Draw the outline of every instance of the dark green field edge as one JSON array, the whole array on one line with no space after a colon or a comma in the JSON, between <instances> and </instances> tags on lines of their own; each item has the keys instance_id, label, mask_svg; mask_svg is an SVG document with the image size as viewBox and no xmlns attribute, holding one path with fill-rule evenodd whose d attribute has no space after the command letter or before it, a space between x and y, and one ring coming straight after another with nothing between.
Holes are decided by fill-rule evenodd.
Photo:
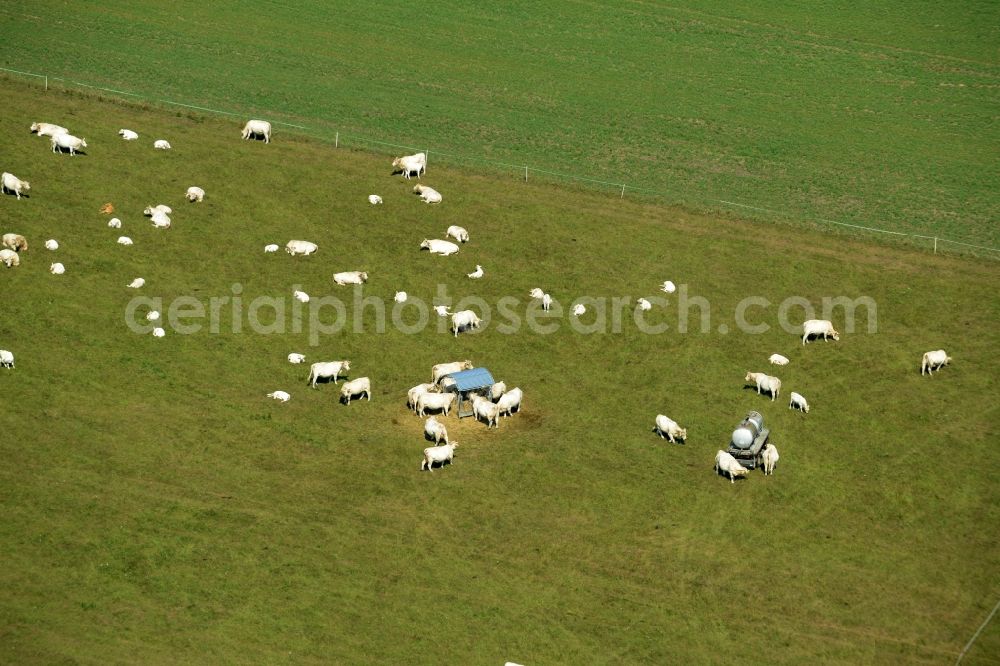
<instances>
[{"instance_id":1,"label":"dark green field edge","mask_svg":"<svg viewBox=\"0 0 1000 666\"><path fill-rule=\"evenodd\" d=\"M0 70L0 80L7 84L27 82L31 86L43 85L47 91L80 95L92 99L141 108L156 108L194 119L205 118L207 114L237 118L240 126L245 118L267 116L279 134L285 132L331 144L337 147L393 156L409 151L425 151L428 155L428 168L437 162L507 176L513 181L538 181L572 187L587 191L602 191L614 196L655 204L674 206L692 213L720 216L732 220L743 220L819 230L825 233L859 239L881 245L902 245L938 253L1000 260L1000 249L965 240L903 232L804 216L791 212L753 205L736 196L732 199L707 202L679 191L667 192L623 183L607 181L524 165L436 150L431 147L400 144L341 131L323 119L296 116L285 113L236 112L171 100L148 98L136 93L55 77L49 77L27 72L16 73Z\"/></svg>"}]
</instances>

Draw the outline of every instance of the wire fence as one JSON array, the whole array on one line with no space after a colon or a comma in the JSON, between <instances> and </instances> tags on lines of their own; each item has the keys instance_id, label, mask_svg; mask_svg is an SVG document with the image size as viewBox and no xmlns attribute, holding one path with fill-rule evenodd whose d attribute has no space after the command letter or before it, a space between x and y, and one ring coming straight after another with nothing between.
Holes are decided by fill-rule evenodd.
<instances>
[{"instance_id":1,"label":"wire fence","mask_svg":"<svg viewBox=\"0 0 1000 666\"><path fill-rule=\"evenodd\" d=\"M460 163L486 164L493 169L510 169L526 182L532 174L576 182L589 186L601 186L611 188L623 199L627 192L657 197L676 204L684 199L677 194L621 182L608 181L525 165L498 161L494 159L457 154L424 147L388 142L329 129L271 120L272 124L310 132L310 135L333 140L335 147L340 148L344 142L425 152L429 164L431 156ZM806 217L790 212L722 199L709 199L708 203L778 216L788 219L811 222L822 228L827 225L888 236L907 241L925 249L932 249L935 254L950 248L955 251L1000 259L1000 248L943 237L904 232L814 217ZM0 67L0 71L44 80L45 91L50 89L50 82L124 96L142 102L167 105L238 118L250 117L247 112L239 113L160 98L144 96L137 93L94 85L60 77ZM291 117L293 113L273 112L269 116ZM333 137L316 134L320 132L333 132Z\"/></svg>"}]
</instances>

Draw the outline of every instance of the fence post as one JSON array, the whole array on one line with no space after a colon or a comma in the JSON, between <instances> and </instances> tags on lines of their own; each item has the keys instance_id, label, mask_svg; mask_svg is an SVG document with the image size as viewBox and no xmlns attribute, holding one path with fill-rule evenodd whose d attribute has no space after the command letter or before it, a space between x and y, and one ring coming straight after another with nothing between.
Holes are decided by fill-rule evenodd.
<instances>
[{"instance_id":1,"label":"fence post","mask_svg":"<svg viewBox=\"0 0 1000 666\"><path fill-rule=\"evenodd\" d=\"M339 131L336 132L335 141L335 148L339 148Z\"/></svg>"},{"instance_id":2,"label":"fence post","mask_svg":"<svg viewBox=\"0 0 1000 666\"><path fill-rule=\"evenodd\" d=\"M625 191L626 186L624 183L622 186L621 197L619 197L623 199Z\"/></svg>"},{"instance_id":3,"label":"fence post","mask_svg":"<svg viewBox=\"0 0 1000 666\"><path fill-rule=\"evenodd\" d=\"M45 89L47 92L48 88L48 78L46 74L45 76Z\"/></svg>"},{"instance_id":4,"label":"fence post","mask_svg":"<svg viewBox=\"0 0 1000 666\"><path fill-rule=\"evenodd\" d=\"M524 179L526 183L528 180L528 167L526 164L525 169L525 174Z\"/></svg>"},{"instance_id":5,"label":"fence post","mask_svg":"<svg viewBox=\"0 0 1000 666\"><path fill-rule=\"evenodd\" d=\"M938 239L936 236L934 239L934 254L938 253L937 252Z\"/></svg>"}]
</instances>

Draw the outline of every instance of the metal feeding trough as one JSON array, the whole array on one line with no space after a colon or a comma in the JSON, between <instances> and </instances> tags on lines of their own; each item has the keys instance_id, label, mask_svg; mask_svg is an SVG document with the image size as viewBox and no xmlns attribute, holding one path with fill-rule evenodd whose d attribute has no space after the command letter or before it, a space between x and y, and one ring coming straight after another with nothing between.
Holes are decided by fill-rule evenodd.
<instances>
[{"instance_id":1,"label":"metal feeding trough","mask_svg":"<svg viewBox=\"0 0 1000 666\"><path fill-rule=\"evenodd\" d=\"M761 463L760 454L762 449L769 439L770 431L764 425L763 415L755 411L751 411L733 432L728 451L745 469L752 470Z\"/></svg>"},{"instance_id":2,"label":"metal feeding trough","mask_svg":"<svg viewBox=\"0 0 1000 666\"><path fill-rule=\"evenodd\" d=\"M445 392L453 392L457 394L457 414L459 418L474 415L471 398L474 393L481 394L491 399L490 390L494 381L489 371L485 368L475 368L446 375L441 384Z\"/></svg>"}]
</instances>

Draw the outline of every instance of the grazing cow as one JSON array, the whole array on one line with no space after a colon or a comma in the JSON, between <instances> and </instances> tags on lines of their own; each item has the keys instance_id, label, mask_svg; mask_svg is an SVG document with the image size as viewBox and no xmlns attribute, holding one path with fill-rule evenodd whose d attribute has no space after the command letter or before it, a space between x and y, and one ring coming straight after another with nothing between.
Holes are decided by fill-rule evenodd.
<instances>
[{"instance_id":1,"label":"grazing cow","mask_svg":"<svg viewBox=\"0 0 1000 666\"><path fill-rule=\"evenodd\" d=\"M263 136L264 142L269 144L272 130L271 125L268 121L258 120L249 120L245 125L242 131L242 138L247 141L251 137Z\"/></svg>"},{"instance_id":2,"label":"grazing cow","mask_svg":"<svg viewBox=\"0 0 1000 666\"><path fill-rule=\"evenodd\" d=\"M718 450L715 460L715 470L717 474L720 471L728 475L733 484L736 477L741 477L745 478L747 474L747 470L731 455L723 450Z\"/></svg>"},{"instance_id":3,"label":"grazing cow","mask_svg":"<svg viewBox=\"0 0 1000 666\"><path fill-rule=\"evenodd\" d=\"M394 171L401 171L404 178L410 179L410 174L415 171L419 180L421 173L426 173L426 154L422 152L413 155L398 157L393 160L392 165Z\"/></svg>"},{"instance_id":4,"label":"grazing cow","mask_svg":"<svg viewBox=\"0 0 1000 666\"><path fill-rule=\"evenodd\" d=\"M67 133L62 133L52 136L51 140L52 152L61 152L67 149L72 157L79 149L88 147L85 139L76 137Z\"/></svg>"},{"instance_id":5,"label":"grazing cow","mask_svg":"<svg viewBox=\"0 0 1000 666\"><path fill-rule=\"evenodd\" d=\"M651 310L652 306L648 300L644 298L638 298L637 302L639 309L643 311L647 311Z\"/></svg>"},{"instance_id":6,"label":"grazing cow","mask_svg":"<svg viewBox=\"0 0 1000 666\"><path fill-rule=\"evenodd\" d=\"M70 131L63 127L51 123L41 122L36 122L31 125L31 132L35 133L39 136L49 136L51 137L63 133L67 133Z\"/></svg>"},{"instance_id":7,"label":"grazing cow","mask_svg":"<svg viewBox=\"0 0 1000 666\"><path fill-rule=\"evenodd\" d=\"M126 287L135 289L143 287L145 284L145 279L140 277L137 277Z\"/></svg>"},{"instance_id":8,"label":"grazing cow","mask_svg":"<svg viewBox=\"0 0 1000 666\"><path fill-rule=\"evenodd\" d=\"M432 367L432 383L436 385L439 384L441 379L450 374L474 368L472 361L466 360L459 362L453 362L437 364Z\"/></svg>"},{"instance_id":9,"label":"grazing cow","mask_svg":"<svg viewBox=\"0 0 1000 666\"><path fill-rule=\"evenodd\" d=\"M484 273L483 267L477 264L475 271L471 272L466 276L471 279L479 279L483 277Z\"/></svg>"},{"instance_id":10,"label":"grazing cow","mask_svg":"<svg viewBox=\"0 0 1000 666\"><path fill-rule=\"evenodd\" d=\"M15 368L15 361L14 356L11 351L5 350L0 350L0 367L11 368Z\"/></svg>"},{"instance_id":11,"label":"grazing cow","mask_svg":"<svg viewBox=\"0 0 1000 666\"><path fill-rule=\"evenodd\" d=\"M152 332L153 337L160 338L165 337L165 330L161 327L155 327Z\"/></svg>"},{"instance_id":12,"label":"grazing cow","mask_svg":"<svg viewBox=\"0 0 1000 666\"><path fill-rule=\"evenodd\" d=\"M809 406L805 398L800 394L796 392L791 392L789 407L791 409L797 409L805 413L809 413Z\"/></svg>"},{"instance_id":13,"label":"grazing cow","mask_svg":"<svg viewBox=\"0 0 1000 666\"><path fill-rule=\"evenodd\" d=\"M190 186L186 191L185 195L189 202L202 202L205 196L205 192L202 188L195 186Z\"/></svg>"},{"instance_id":14,"label":"grazing cow","mask_svg":"<svg viewBox=\"0 0 1000 666\"><path fill-rule=\"evenodd\" d=\"M777 377L769 376L764 373L748 372L745 377L745 381L755 385L759 395L764 390L768 392L771 396L772 401L776 399L780 393L781 381Z\"/></svg>"},{"instance_id":15,"label":"grazing cow","mask_svg":"<svg viewBox=\"0 0 1000 666\"><path fill-rule=\"evenodd\" d=\"M437 393L441 391L436 384L428 383L424 383L413 387L407 391L407 405L412 411L416 412L418 397L426 393Z\"/></svg>"},{"instance_id":16,"label":"grazing cow","mask_svg":"<svg viewBox=\"0 0 1000 666\"><path fill-rule=\"evenodd\" d=\"M14 192L18 201L23 193L26 197L29 190L30 192L30 183L20 179L8 172L3 172L0 178L0 184L2 184L2 193Z\"/></svg>"},{"instance_id":17,"label":"grazing cow","mask_svg":"<svg viewBox=\"0 0 1000 666\"><path fill-rule=\"evenodd\" d=\"M429 239L424 239L421 243L420 248L421 250L426 249L432 254L439 254L445 256L453 254L459 251L459 246L449 241L437 239L427 240Z\"/></svg>"},{"instance_id":18,"label":"grazing cow","mask_svg":"<svg viewBox=\"0 0 1000 666\"><path fill-rule=\"evenodd\" d=\"M782 355L775 353L770 356L768 360L772 364L782 366L789 364L789 359Z\"/></svg>"},{"instance_id":19,"label":"grazing cow","mask_svg":"<svg viewBox=\"0 0 1000 666\"><path fill-rule=\"evenodd\" d=\"M423 202L430 204L439 204L442 200L442 195L431 187L418 184L413 189L414 193L418 194Z\"/></svg>"},{"instance_id":20,"label":"grazing cow","mask_svg":"<svg viewBox=\"0 0 1000 666\"><path fill-rule=\"evenodd\" d=\"M498 428L498 422L500 411L499 405L476 393L472 397L473 410L476 420L485 420L488 428L492 426Z\"/></svg>"},{"instance_id":21,"label":"grazing cow","mask_svg":"<svg viewBox=\"0 0 1000 666\"><path fill-rule=\"evenodd\" d=\"M115 209L113 203L109 202L103 204L99 210L100 213L105 214L110 214L114 213Z\"/></svg>"},{"instance_id":22,"label":"grazing cow","mask_svg":"<svg viewBox=\"0 0 1000 666\"><path fill-rule=\"evenodd\" d=\"M116 240L119 245L130 246L134 244L131 238L127 236L121 236Z\"/></svg>"},{"instance_id":23,"label":"grazing cow","mask_svg":"<svg viewBox=\"0 0 1000 666\"><path fill-rule=\"evenodd\" d=\"M121 220L118 218L113 218L109 220L107 227L116 229L121 228L122 224Z\"/></svg>"},{"instance_id":24,"label":"grazing cow","mask_svg":"<svg viewBox=\"0 0 1000 666\"><path fill-rule=\"evenodd\" d=\"M303 354L299 353L290 353L287 357L288 362L294 364L300 364L304 362L306 358Z\"/></svg>"},{"instance_id":25,"label":"grazing cow","mask_svg":"<svg viewBox=\"0 0 1000 666\"><path fill-rule=\"evenodd\" d=\"M45 241L45 245L46 249L53 251L58 250L59 246L58 242L54 239L49 239Z\"/></svg>"},{"instance_id":26,"label":"grazing cow","mask_svg":"<svg viewBox=\"0 0 1000 666\"><path fill-rule=\"evenodd\" d=\"M284 391L279 390L268 394L267 395L268 398L272 398L281 402L286 402L290 399L290 395Z\"/></svg>"},{"instance_id":27,"label":"grazing cow","mask_svg":"<svg viewBox=\"0 0 1000 666\"><path fill-rule=\"evenodd\" d=\"M167 140L163 139L158 140L154 141L154 149L167 150L171 149L171 145Z\"/></svg>"},{"instance_id":28,"label":"grazing cow","mask_svg":"<svg viewBox=\"0 0 1000 666\"><path fill-rule=\"evenodd\" d=\"M661 287L661 291L670 294L674 293L676 291L676 287L673 282L668 280L669 281L665 281Z\"/></svg>"},{"instance_id":29,"label":"grazing cow","mask_svg":"<svg viewBox=\"0 0 1000 666\"><path fill-rule=\"evenodd\" d=\"M546 293L541 289L536 287L530 290L529 294L532 298L541 299Z\"/></svg>"},{"instance_id":30,"label":"grazing cow","mask_svg":"<svg viewBox=\"0 0 1000 666\"><path fill-rule=\"evenodd\" d=\"M280 247L276 244L267 244L269 245L265 245L264 250L265 253L273 253L278 251Z\"/></svg>"},{"instance_id":31,"label":"grazing cow","mask_svg":"<svg viewBox=\"0 0 1000 666\"><path fill-rule=\"evenodd\" d=\"M7 233L2 236L2 245L17 252L22 252L28 250L28 245L24 236L16 233Z\"/></svg>"},{"instance_id":32,"label":"grazing cow","mask_svg":"<svg viewBox=\"0 0 1000 666\"><path fill-rule=\"evenodd\" d=\"M655 417L655 432L662 438L667 439L674 444L678 440L686 440L687 430L679 427L676 422L664 415L660 414Z\"/></svg>"},{"instance_id":33,"label":"grazing cow","mask_svg":"<svg viewBox=\"0 0 1000 666\"><path fill-rule=\"evenodd\" d=\"M306 303L310 301L310 298L308 294L302 291L297 290L293 290L293 296L298 302Z\"/></svg>"},{"instance_id":34,"label":"grazing cow","mask_svg":"<svg viewBox=\"0 0 1000 666\"><path fill-rule=\"evenodd\" d=\"M366 283L368 278L367 272L359 271L348 271L333 274L333 280L337 285L362 284Z\"/></svg>"},{"instance_id":35,"label":"grazing cow","mask_svg":"<svg viewBox=\"0 0 1000 666\"><path fill-rule=\"evenodd\" d=\"M65 273L65 266L61 263L57 262L51 264L49 269L51 274L57 275L61 275Z\"/></svg>"},{"instance_id":36,"label":"grazing cow","mask_svg":"<svg viewBox=\"0 0 1000 666\"><path fill-rule=\"evenodd\" d=\"M309 375L306 382L310 384L314 389L318 380L332 378L336 385L340 374L347 374L350 369L350 361L344 360L345 361L322 362L312 363Z\"/></svg>"},{"instance_id":37,"label":"grazing cow","mask_svg":"<svg viewBox=\"0 0 1000 666\"><path fill-rule=\"evenodd\" d=\"M493 384L490 389L489 394L490 399L496 402L503 395L507 392L507 387L504 381L500 381Z\"/></svg>"},{"instance_id":38,"label":"grazing cow","mask_svg":"<svg viewBox=\"0 0 1000 666\"><path fill-rule=\"evenodd\" d=\"M934 370L938 370L952 361L952 357L948 356L944 349L924 353L922 358L921 371L922 376L926 372L932 375Z\"/></svg>"},{"instance_id":39,"label":"grazing cow","mask_svg":"<svg viewBox=\"0 0 1000 666\"><path fill-rule=\"evenodd\" d=\"M316 252L318 248L316 244L308 241L298 240L290 240L286 245L285 250L292 256L302 255L307 256Z\"/></svg>"},{"instance_id":40,"label":"grazing cow","mask_svg":"<svg viewBox=\"0 0 1000 666\"><path fill-rule=\"evenodd\" d=\"M553 301L552 297L548 293L544 293L541 297L543 310L546 311L552 310L551 309Z\"/></svg>"},{"instance_id":41,"label":"grazing cow","mask_svg":"<svg viewBox=\"0 0 1000 666\"><path fill-rule=\"evenodd\" d=\"M407 293L402 291L397 291L394 296L394 302L399 303L404 303L407 301L408 297Z\"/></svg>"},{"instance_id":42,"label":"grazing cow","mask_svg":"<svg viewBox=\"0 0 1000 666\"><path fill-rule=\"evenodd\" d=\"M369 203L373 205L378 205L383 203L382 198L378 195L372 194L368 196Z\"/></svg>"},{"instance_id":43,"label":"grazing cow","mask_svg":"<svg viewBox=\"0 0 1000 666\"><path fill-rule=\"evenodd\" d=\"M445 317L449 317L452 313L449 311L448 306L444 305L437 305L432 307L438 316Z\"/></svg>"},{"instance_id":44,"label":"grazing cow","mask_svg":"<svg viewBox=\"0 0 1000 666\"><path fill-rule=\"evenodd\" d=\"M776 463L779 459L778 451L772 444L768 443L764 447L761 452L761 457L763 469L765 475L772 475Z\"/></svg>"},{"instance_id":45,"label":"grazing cow","mask_svg":"<svg viewBox=\"0 0 1000 666\"><path fill-rule=\"evenodd\" d=\"M420 416L425 416L427 410L441 410L447 416L455 401L456 394L452 393L434 393L426 392L417 396L416 405L416 413Z\"/></svg>"},{"instance_id":46,"label":"grazing cow","mask_svg":"<svg viewBox=\"0 0 1000 666\"><path fill-rule=\"evenodd\" d=\"M117 134L122 137L124 140L129 141L138 139L139 135L135 131L128 129L120 129Z\"/></svg>"},{"instance_id":47,"label":"grazing cow","mask_svg":"<svg viewBox=\"0 0 1000 666\"><path fill-rule=\"evenodd\" d=\"M371 385L369 377L362 377L346 382L341 388L341 401L349 405L353 397L363 395L370 401L371 399Z\"/></svg>"},{"instance_id":48,"label":"grazing cow","mask_svg":"<svg viewBox=\"0 0 1000 666\"><path fill-rule=\"evenodd\" d=\"M437 420L435 416L430 416L425 423L424 430L425 437L435 442L435 444L440 444L442 439L446 445L450 443L445 425Z\"/></svg>"},{"instance_id":49,"label":"grazing cow","mask_svg":"<svg viewBox=\"0 0 1000 666\"><path fill-rule=\"evenodd\" d=\"M572 310L572 314L576 316L581 316L586 313L586 308L582 303L578 303L573 306Z\"/></svg>"},{"instance_id":50,"label":"grazing cow","mask_svg":"<svg viewBox=\"0 0 1000 666\"><path fill-rule=\"evenodd\" d=\"M428 447L424 449L424 457L420 467L421 471L426 470L433 472L433 465L437 463L442 466L446 463L451 464L454 456L455 450L458 446L458 442L453 442L449 444L432 447Z\"/></svg>"},{"instance_id":51,"label":"grazing cow","mask_svg":"<svg viewBox=\"0 0 1000 666\"><path fill-rule=\"evenodd\" d=\"M498 412L506 418L511 416L514 411L520 412L523 400L523 392L519 387L515 387L501 396L497 404Z\"/></svg>"},{"instance_id":52,"label":"grazing cow","mask_svg":"<svg viewBox=\"0 0 1000 666\"><path fill-rule=\"evenodd\" d=\"M20 259L18 254L14 251L5 247L4 249L0 249L0 263L5 264L7 268L14 267L18 267L20 264Z\"/></svg>"},{"instance_id":53,"label":"grazing cow","mask_svg":"<svg viewBox=\"0 0 1000 666\"><path fill-rule=\"evenodd\" d=\"M454 336L456 337L460 331L468 329L477 329L480 324L480 319L473 310L464 310L452 314L451 319Z\"/></svg>"},{"instance_id":54,"label":"grazing cow","mask_svg":"<svg viewBox=\"0 0 1000 666\"><path fill-rule=\"evenodd\" d=\"M828 337L832 337L835 341L839 341L839 334L834 328L832 324L829 320L808 320L803 323L803 333L802 342L804 346L810 337L822 335L825 342L828 341Z\"/></svg>"},{"instance_id":55,"label":"grazing cow","mask_svg":"<svg viewBox=\"0 0 1000 666\"><path fill-rule=\"evenodd\" d=\"M469 242L469 235L467 230L462 227L455 225L451 225L446 231L446 236L452 237L457 241L464 243Z\"/></svg>"},{"instance_id":56,"label":"grazing cow","mask_svg":"<svg viewBox=\"0 0 1000 666\"><path fill-rule=\"evenodd\" d=\"M146 319L149 321L155 321L161 318L160 312L155 310L150 310L146 315Z\"/></svg>"}]
</instances>

